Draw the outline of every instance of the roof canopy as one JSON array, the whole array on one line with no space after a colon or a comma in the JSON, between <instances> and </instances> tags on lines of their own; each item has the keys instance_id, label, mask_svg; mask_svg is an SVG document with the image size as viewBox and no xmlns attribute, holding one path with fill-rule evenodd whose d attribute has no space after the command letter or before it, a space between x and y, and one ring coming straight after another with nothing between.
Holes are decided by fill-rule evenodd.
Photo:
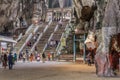
<instances>
[{"instance_id":1,"label":"roof canopy","mask_svg":"<svg viewBox=\"0 0 120 80\"><path fill-rule=\"evenodd\" d=\"M9 37L1 36L0 37L0 42L3 42L1 41L6 42L16 43L18 42Z\"/></svg>"}]
</instances>

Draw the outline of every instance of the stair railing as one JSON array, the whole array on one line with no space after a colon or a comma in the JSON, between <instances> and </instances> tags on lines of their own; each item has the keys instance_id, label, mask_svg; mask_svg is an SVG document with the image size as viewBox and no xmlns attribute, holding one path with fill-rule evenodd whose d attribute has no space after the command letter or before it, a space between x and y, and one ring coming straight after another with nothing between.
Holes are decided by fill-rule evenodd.
<instances>
[{"instance_id":1,"label":"stair railing","mask_svg":"<svg viewBox=\"0 0 120 80\"><path fill-rule=\"evenodd\" d=\"M33 26L33 25L32 23L26 31L25 34L29 34L28 33L31 29ZM21 32L20 34L16 40L18 42L23 36L23 34ZM15 45L14 44L14 46L15 46Z\"/></svg>"},{"instance_id":2,"label":"stair railing","mask_svg":"<svg viewBox=\"0 0 120 80\"><path fill-rule=\"evenodd\" d=\"M56 51L58 55L58 52L61 46L61 41L64 36L64 33L62 33L62 35L60 39L60 41L57 46Z\"/></svg>"},{"instance_id":3,"label":"stair railing","mask_svg":"<svg viewBox=\"0 0 120 80\"><path fill-rule=\"evenodd\" d=\"M22 38L23 34L21 32L20 34L16 40L17 42Z\"/></svg>"},{"instance_id":4,"label":"stair railing","mask_svg":"<svg viewBox=\"0 0 120 80\"><path fill-rule=\"evenodd\" d=\"M31 32L28 37L22 46L19 50L18 52L21 52L23 48L30 39L31 38L33 34Z\"/></svg>"},{"instance_id":5,"label":"stair railing","mask_svg":"<svg viewBox=\"0 0 120 80\"><path fill-rule=\"evenodd\" d=\"M52 19L48 24L48 26L47 24L43 32L47 32L46 31L52 22Z\"/></svg>"},{"instance_id":6,"label":"stair railing","mask_svg":"<svg viewBox=\"0 0 120 80\"><path fill-rule=\"evenodd\" d=\"M57 53L55 54L60 55L58 54L61 47L61 42L62 38L66 35L66 33L62 33L62 35L60 39L60 42L59 42L57 47L56 50ZM69 27L68 23L65 28L65 32Z\"/></svg>"},{"instance_id":7,"label":"stair railing","mask_svg":"<svg viewBox=\"0 0 120 80\"><path fill-rule=\"evenodd\" d=\"M59 26L60 25L56 25L55 30L54 28L54 32L56 32Z\"/></svg>"},{"instance_id":8,"label":"stair railing","mask_svg":"<svg viewBox=\"0 0 120 80\"><path fill-rule=\"evenodd\" d=\"M36 33L40 27L41 26L36 26L36 27L33 32L34 33Z\"/></svg>"},{"instance_id":9,"label":"stair railing","mask_svg":"<svg viewBox=\"0 0 120 80\"><path fill-rule=\"evenodd\" d=\"M43 51L44 52L48 45L48 44L52 38L55 31L57 31L58 25L56 25L56 28L55 26L54 31L50 36L47 43L46 43L44 48Z\"/></svg>"},{"instance_id":10,"label":"stair railing","mask_svg":"<svg viewBox=\"0 0 120 80\"><path fill-rule=\"evenodd\" d=\"M22 46L19 50L20 53L28 41L32 38L33 34L33 33L37 33L36 32L39 28L41 26L36 26L36 27L33 32L32 34L31 32Z\"/></svg>"},{"instance_id":11,"label":"stair railing","mask_svg":"<svg viewBox=\"0 0 120 80\"><path fill-rule=\"evenodd\" d=\"M23 36L23 34L21 32L20 34L16 40L18 42ZM26 34L30 31L33 26L33 23L32 26L31 24L25 33Z\"/></svg>"},{"instance_id":12,"label":"stair railing","mask_svg":"<svg viewBox=\"0 0 120 80\"><path fill-rule=\"evenodd\" d=\"M56 26L54 30L54 32L56 32L59 26L59 23L63 21L61 19Z\"/></svg>"},{"instance_id":13,"label":"stair railing","mask_svg":"<svg viewBox=\"0 0 120 80\"><path fill-rule=\"evenodd\" d=\"M31 24L25 33L25 34L29 34L28 33L34 25L32 23L32 26Z\"/></svg>"},{"instance_id":14,"label":"stair railing","mask_svg":"<svg viewBox=\"0 0 120 80\"><path fill-rule=\"evenodd\" d=\"M31 52L32 53L34 51L35 47L36 46L43 35L43 33L40 33L40 34L37 40L31 49L30 53Z\"/></svg>"},{"instance_id":15,"label":"stair railing","mask_svg":"<svg viewBox=\"0 0 120 80\"><path fill-rule=\"evenodd\" d=\"M49 43L53 36L53 33L52 33L49 38L47 42L44 47L43 51L41 52L44 52L48 45L48 41Z\"/></svg>"}]
</instances>

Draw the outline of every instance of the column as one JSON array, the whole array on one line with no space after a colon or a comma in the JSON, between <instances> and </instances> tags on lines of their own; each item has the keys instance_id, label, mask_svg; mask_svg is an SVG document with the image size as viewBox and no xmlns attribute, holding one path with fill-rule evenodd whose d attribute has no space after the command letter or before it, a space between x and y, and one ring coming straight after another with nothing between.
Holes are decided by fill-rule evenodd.
<instances>
[{"instance_id":1,"label":"column","mask_svg":"<svg viewBox=\"0 0 120 80\"><path fill-rule=\"evenodd\" d=\"M75 35L74 33L73 40L73 60L75 63L76 59L76 46L75 39Z\"/></svg>"},{"instance_id":2,"label":"column","mask_svg":"<svg viewBox=\"0 0 120 80\"><path fill-rule=\"evenodd\" d=\"M86 60L86 45L84 43L84 51L83 58L85 62ZM86 33L84 33L84 42L86 39Z\"/></svg>"}]
</instances>

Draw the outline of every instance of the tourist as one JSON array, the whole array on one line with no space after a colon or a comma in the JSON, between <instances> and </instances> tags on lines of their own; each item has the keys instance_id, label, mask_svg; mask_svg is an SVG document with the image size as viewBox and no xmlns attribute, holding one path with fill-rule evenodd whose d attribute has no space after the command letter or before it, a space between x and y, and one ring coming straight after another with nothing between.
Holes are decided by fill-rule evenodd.
<instances>
[{"instance_id":1,"label":"tourist","mask_svg":"<svg viewBox=\"0 0 120 80\"><path fill-rule=\"evenodd\" d=\"M44 52L43 51L42 57L43 63L45 63L45 59L46 57Z\"/></svg>"},{"instance_id":2,"label":"tourist","mask_svg":"<svg viewBox=\"0 0 120 80\"><path fill-rule=\"evenodd\" d=\"M24 52L23 54L23 62L25 62L26 58L26 54Z\"/></svg>"},{"instance_id":3,"label":"tourist","mask_svg":"<svg viewBox=\"0 0 120 80\"><path fill-rule=\"evenodd\" d=\"M14 61L13 63L13 58L12 53L9 53L8 58L9 69L12 69L13 65Z\"/></svg>"},{"instance_id":4,"label":"tourist","mask_svg":"<svg viewBox=\"0 0 120 80\"><path fill-rule=\"evenodd\" d=\"M51 54L49 52L48 55L48 61L50 61Z\"/></svg>"},{"instance_id":5,"label":"tourist","mask_svg":"<svg viewBox=\"0 0 120 80\"><path fill-rule=\"evenodd\" d=\"M39 61L40 61L40 54L37 54L37 56L36 60Z\"/></svg>"},{"instance_id":6,"label":"tourist","mask_svg":"<svg viewBox=\"0 0 120 80\"><path fill-rule=\"evenodd\" d=\"M34 57L32 53L30 55L30 61L32 62Z\"/></svg>"},{"instance_id":7,"label":"tourist","mask_svg":"<svg viewBox=\"0 0 120 80\"><path fill-rule=\"evenodd\" d=\"M3 66L5 70L7 66L7 59L8 61L7 56L6 52L3 56Z\"/></svg>"},{"instance_id":8,"label":"tourist","mask_svg":"<svg viewBox=\"0 0 120 80\"><path fill-rule=\"evenodd\" d=\"M17 55L18 54L14 53L14 61L18 62L17 61Z\"/></svg>"}]
</instances>

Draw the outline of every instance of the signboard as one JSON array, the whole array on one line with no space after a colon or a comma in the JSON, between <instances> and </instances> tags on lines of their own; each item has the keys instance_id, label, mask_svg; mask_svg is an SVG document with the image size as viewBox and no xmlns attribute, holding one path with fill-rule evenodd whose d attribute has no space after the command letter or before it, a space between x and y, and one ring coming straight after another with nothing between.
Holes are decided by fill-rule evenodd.
<instances>
[{"instance_id":1,"label":"signboard","mask_svg":"<svg viewBox=\"0 0 120 80\"><path fill-rule=\"evenodd\" d=\"M1 52L5 52L7 49L7 43L5 42L1 42Z\"/></svg>"},{"instance_id":2,"label":"signboard","mask_svg":"<svg viewBox=\"0 0 120 80\"><path fill-rule=\"evenodd\" d=\"M61 44L62 46L66 46L66 39L64 38L61 39Z\"/></svg>"},{"instance_id":3,"label":"signboard","mask_svg":"<svg viewBox=\"0 0 120 80\"><path fill-rule=\"evenodd\" d=\"M1 42L1 48L6 49L7 49L7 43L5 42Z\"/></svg>"}]
</instances>

